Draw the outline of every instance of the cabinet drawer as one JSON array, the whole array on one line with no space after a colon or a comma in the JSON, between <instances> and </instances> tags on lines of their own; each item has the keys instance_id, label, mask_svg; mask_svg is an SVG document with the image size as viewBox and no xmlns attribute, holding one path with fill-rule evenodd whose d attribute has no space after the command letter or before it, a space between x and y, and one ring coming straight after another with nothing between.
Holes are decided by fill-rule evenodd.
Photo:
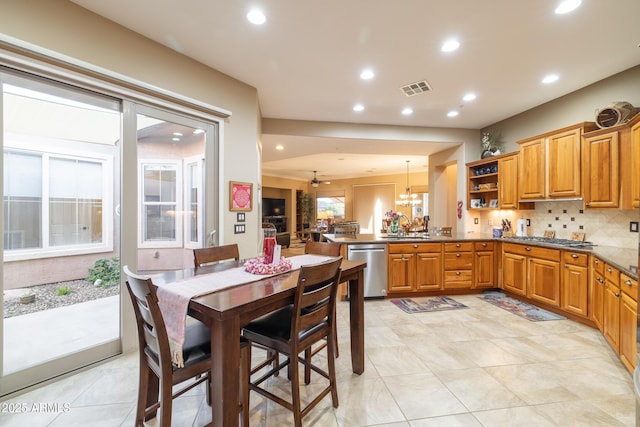
<instances>
[{"instance_id":1,"label":"cabinet drawer","mask_svg":"<svg viewBox=\"0 0 640 427\"><path fill-rule=\"evenodd\" d=\"M444 257L444 270L464 270L471 269L473 264L473 252L457 252L455 253L446 253Z\"/></svg>"},{"instance_id":2,"label":"cabinet drawer","mask_svg":"<svg viewBox=\"0 0 640 427\"><path fill-rule=\"evenodd\" d=\"M441 252L441 243L394 243L388 245L388 253L395 253L399 254L406 253L437 253Z\"/></svg>"},{"instance_id":3,"label":"cabinet drawer","mask_svg":"<svg viewBox=\"0 0 640 427\"><path fill-rule=\"evenodd\" d=\"M470 287L472 284L472 270L457 270L455 271L445 271L444 274L445 288L459 287Z\"/></svg>"},{"instance_id":4,"label":"cabinet drawer","mask_svg":"<svg viewBox=\"0 0 640 427\"><path fill-rule=\"evenodd\" d=\"M620 274L619 270L612 266L606 263L604 271L605 279L615 285L619 287L620 283Z\"/></svg>"},{"instance_id":5,"label":"cabinet drawer","mask_svg":"<svg viewBox=\"0 0 640 427\"><path fill-rule=\"evenodd\" d=\"M579 266L586 267L588 266L588 254L568 251L563 251L563 263L568 264Z\"/></svg>"},{"instance_id":6,"label":"cabinet drawer","mask_svg":"<svg viewBox=\"0 0 640 427\"><path fill-rule=\"evenodd\" d=\"M638 289L638 281L630 277L623 273L620 273L620 284L621 290L635 301L637 301Z\"/></svg>"},{"instance_id":7,"label":"cabinet drawer","mask_svg":"<svg viewBox=\"0 0 640 427\"><path fill-rule=\"evenodd\" d=\"M476 242L474 243L474 247L476 251L489 251L494 249L494 242L492 241L488 241L486 242Z\"/></svg>"},{"instance_id":8,"label":"cabinet drawer","mask_svg":"<svg viewBox=\"0 0 640 427\"><path fill-rule=\"evenodd\" d=\"M536 258L549 260L554 261L560 261L560 249L552 249L522 244L503 243L503 251Z\"/></svg>"},{"instance_id":9,"label":"cabinet drawer","mask_svg":"<svg viewBox=\"0 0 640 427\"><path fill-rule=\"evenodd\" d=\"M444 243L444 251L447 252L469 252L473 250L473 242L456 242L454 243Z\"/></svg>"},{"instance_id":10,"label":"cabinet drawer","mask_svg":"<svg viewBox=\"0 0 640 427\"><path fill-rule=\"evenodd\" d=\"M604 274L605 263L601 260L597 258L594 257L593 260L592 264L595 271L601 275L605 275Z\"/></svg>"}]
</instances>

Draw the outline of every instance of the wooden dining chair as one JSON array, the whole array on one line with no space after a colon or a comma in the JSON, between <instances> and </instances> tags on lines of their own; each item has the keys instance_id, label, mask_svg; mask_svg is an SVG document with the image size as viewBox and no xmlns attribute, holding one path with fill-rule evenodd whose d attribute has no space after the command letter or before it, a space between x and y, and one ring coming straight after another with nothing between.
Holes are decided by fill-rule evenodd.
<instances>
[{"instance_id":1,"label":"wooden dining chair","mask_svg":"<svg viewBox=\"0 0 640 427\"><path fill-rule=\"evenodd\" d=\"M133 304L137 324L139 343L139 386L135 423L136 427L144 426L144 422L156 417L160 408L160 416L157 425L161 427L171 427L172 405L173 400L203 382L207 381L207 404L211 403L210 391L211 385L210 371L211 367L211 354L210 331L205 325L194 319L187 323L184 342L182 350L183 354L184 366L179 369L172 361L169 340L153 283L150 278L137 275L131 272L127 265L122 268L126 277L126 285ZM248 427L249 397L248 387L250 364L250 347L244 338L241 342L240 371L240 395L238 401L239 412L242 416L242 425ZM174 391L176 385L182 386Z\"/></svg>"},{"instance_id":2,"label":"wooden dining chair","mask_svg":"<svg viewBox=\"0 0 640 427\"><path fill-rule=\"evenodd\" d=\"M228 260L232 260L239 261L239 252L237 244L228 244L230 245L193 249L195 268L199 267L205 264Z\"/></svg>"},{"instance_id":3,"label":"wooden dining chair","mask_svg":"<svg viewBox=\"0 0 640 427\"><path fill-rule=\"evenodd\" d=\"M302 266L299 273L293 304L282 308L252 321L243 328L243 336L250 341L273 349L287 356L287 359L255 380L249 382L249 389L254 391L292 411L296 427L302 427L302 419L330 392L334 408L339 406L335 370L334 343L334 323L340 267L343 258L339 257L334 260L318 264ZM319 392L314 399L303 408L300 398L299 363L310 368L328 381L328 385ZM274 394L260 385L285 367L289 367L289 378L291 386L291 397L290 401ZM323 369L299 354L315 343L327 339L327 370Z\"/></svg>"}]
</instances>

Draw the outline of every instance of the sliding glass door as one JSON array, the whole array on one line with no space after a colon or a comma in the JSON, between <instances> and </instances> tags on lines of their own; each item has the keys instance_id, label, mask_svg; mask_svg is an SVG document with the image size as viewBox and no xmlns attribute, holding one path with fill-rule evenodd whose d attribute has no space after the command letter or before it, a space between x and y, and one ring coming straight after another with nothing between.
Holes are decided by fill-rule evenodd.
<instances>
[{"instance_id":1,"label":"sliding glass door","mask_svg":"<svg viewBox=\"0 0 640 427\"><path fill-rule=\"evenodd\" d=\"M10 73L0 73L2 88L3 211L2 215L3 237L2 287L3 291L2 346L2 394L25 387L120 352L120 218L118 214L120 202L120 176L121 104L118 100L49 81Z\"/></svg>"}]
</instances>

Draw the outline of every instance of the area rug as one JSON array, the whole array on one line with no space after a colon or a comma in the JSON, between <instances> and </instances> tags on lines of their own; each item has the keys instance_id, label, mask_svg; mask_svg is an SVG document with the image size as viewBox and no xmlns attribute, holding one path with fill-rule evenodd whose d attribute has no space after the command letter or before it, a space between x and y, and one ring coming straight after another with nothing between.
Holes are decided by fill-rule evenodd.
<instances>
[{"instance_id":1,"label":"area rug","mask_svg":"<svg viewBox=\"0 0 640 427\"><path fill-rule=\"evenodd\" d=\"M564 320L567 318L532 305L507 296L500 292L488 292L477 298L482 299L487 302L512 313L518 316L534 322L540 321L557 320Z\"/></svg>"},{"instance_id":2,"label":"area rug","mask_svg":"<svg viewBox=\"0 0 640 427\"><path fill-rule=\"evenodd\" d=\"M395 299L389 300L394 304L407 313L414 313L427 312L462 309L468 307L446 296L439 296L435 297L431 297L423 300L410 299L410 298Z\"/></svg>"}]
</instances>

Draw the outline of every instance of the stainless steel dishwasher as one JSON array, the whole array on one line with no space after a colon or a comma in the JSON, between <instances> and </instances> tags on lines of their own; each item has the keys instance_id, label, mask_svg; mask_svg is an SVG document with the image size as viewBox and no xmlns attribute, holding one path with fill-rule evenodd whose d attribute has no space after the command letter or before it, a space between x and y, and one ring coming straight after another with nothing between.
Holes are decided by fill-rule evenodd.
<instances>
[{"instance_id":1,"label":"stainless steel dishwasher","mask_svg":"<svg viewBox=\"0 0 640 427\"><path fill-rule=\"evenodd\" d=\"M367 266L364 270L364 298L381 298L386 296L387 290L387 244L356 244L347 246L347 259L366 262Z\"/></svg>"}]
</instances>

